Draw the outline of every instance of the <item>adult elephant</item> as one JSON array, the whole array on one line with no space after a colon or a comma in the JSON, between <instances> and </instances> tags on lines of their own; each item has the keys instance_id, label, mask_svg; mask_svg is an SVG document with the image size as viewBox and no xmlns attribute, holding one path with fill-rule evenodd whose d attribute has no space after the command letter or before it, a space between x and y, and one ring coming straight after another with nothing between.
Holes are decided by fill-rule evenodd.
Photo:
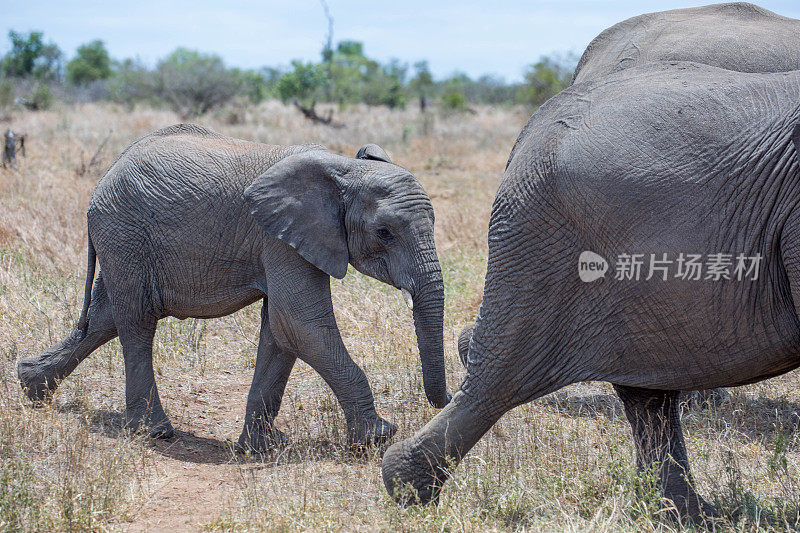
<instances>
[{"instance_id":1,"label":"adult elephant","mask_svg":"<svg viewBox=\"0 0 800 533\"><path fill-rule=\"evenodd\" d=\"M740 72L786 72L800 69L800 20L784 17L750 3L724 3L699 7L651 13L630 18L603 31L590 43L582 55L573 75L573 83L596 80L625 69L662 60L691 61ZM719 403L729 398L728 392L721 388L694 392L690 397L698 404ZM463 328L458 341L460 359L465 362L474 324L469 324ZM509 165L518 147L519 139L513 148L508 160Z\"/></svg>"},{"instance_id":2,"label":"adult elephant","mask_svg":"<svg viewBox=\"0 0 800 533\"><path fill-rule=\"evenodd\" d=\"M786 372L800 365L800 169L800 73L745 74L694 63L675 62L634 67L593 82L578 83L552 98L534 114L518 141L518 150L506 169L493 206L489 231L489 254L483 299L469 348L466 377L449 405L411 438L390 446L383 460L383 478L389 493L402 500L410 483L423 503L435 499L450 470L506 411L572 383L591 379L612 382L633 428L639 469L658 473L663 494L693 518L713 511L693 489L678 413L677 391L747 384ZM690 254L702 254L700 278L676 276ZM636 253L647 257L638 277L629 268ZM654 261L668 270L645 279ZM738 269L740 257L747 268Z\"/></svg>"},{"instance_id":3,"label":"adult elephant","mask_svg":"<svg viewBox=\"0 0 800 533\"><path fill-rule=\"evenodd\" d=\"M271 146L229 138L199 126L183 124L156 131L129 146L95 187L88 211L89 242L85 300L79 323L69 336L40 355L20 360L18 375L31 400L42 401L94 350L118 334L125 362L127 425L132 429L148 428L152 436L168 437L174 432L160 402L153 374L152 343L158 320L167 316L208 318L223 316L263 299L257 361L239 445L260 451L284 437L273 426L290 372L298 356L315 369L333 390L344 411L351 443L360 444L389 439L397 428L377 415L373 395L363 371L352 361L342 341L333 313L329 279L345 277L349 262L360 272L401 289L411 296L426 395L433 406L442 407L450 400L446 390L443 354L443 281L434 243L432 203L420 184L408 171L391 163L382 148L367 144L354 159L333 154L318 146ZM96 259L102 269L92 287Z\"/></svg>"}]
</instances>

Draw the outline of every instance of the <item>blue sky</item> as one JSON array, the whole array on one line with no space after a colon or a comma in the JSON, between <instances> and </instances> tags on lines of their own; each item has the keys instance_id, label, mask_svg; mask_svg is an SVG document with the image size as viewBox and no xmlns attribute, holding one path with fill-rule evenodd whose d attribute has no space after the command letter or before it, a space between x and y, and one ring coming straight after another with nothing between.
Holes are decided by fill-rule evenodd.
<instances>
[{"instance_id":1,"label":"blue sky","mask_svg":"<svg viewBox=\"0 0 800 533\"><path fill-rule=\"evenodd\" d=\"M410 63L426 58L437 78L459 70L474 76L486 73L502 76L509 81L520 80L524 67L545 53L574 51L579 54L594 36L617 21L645 12L702 5L710 1L632 1L550 0L536 1L502 0L467 1L435 0L382 1L328 0L335 21L334 40L352 39L364 42L367 55L383 61L394 58ZM292 59L317 60L328 27L318 0L271 1L239 0L193 0L189 1L143 0L129 1L0 0L0 29L21 31L40 30L71 57L78 45L96 38L104 40L113 58L136 57L151 65L179 45L219 54L231 66L251 68L289 64ZM796 0L764 0L758 4L787 17L800 18L800 3ZM7 51L10 43L3 37L0 53Z\"/></svg>"}]
</instances>

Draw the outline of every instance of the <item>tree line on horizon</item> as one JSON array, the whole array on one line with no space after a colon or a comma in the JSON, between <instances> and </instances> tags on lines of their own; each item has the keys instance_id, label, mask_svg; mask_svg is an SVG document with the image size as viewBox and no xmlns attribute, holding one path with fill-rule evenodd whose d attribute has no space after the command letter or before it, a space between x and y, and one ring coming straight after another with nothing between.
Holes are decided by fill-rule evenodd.
<instances>
[{"instance_id":1,"label":"tree line on horizon","mask_svg":"<svg viewBox=\"0 0 800 533\"><path fill-rule=\"evenodd\" d=\"M317 103L334 103L344 110L349 103L402 108L415 100L423 111L431 104L452 112L469 110L471 104L511 105L520 104L533 109L570 84L576 60L573 54L543 56L525 69L523 83L511 83L487 74L474 79L459 71L439 81L434 78L426 61L418 61L411 66L395 59L382 63L366 55L362 42L345 40L324 47L319 62L295 60L287 67L264 67L260 69L243 69L228 67L218 55L180 47L161 58L152 69L136 59L113 60L110 56L102 40L94 40L78 47L73 57L67 61L63 52L52 42L46 43L42 32L34 31L25 34L11 30L8 35L11 48L0 60L0 108L6 108L18 102L30 109L47 109L57 97L70 101L112 101L132 106L138 103L169 107L185 118L198 116L238 98L256 104L267 99L274 98L312 108Z\"/></svg>"}]
</instances>

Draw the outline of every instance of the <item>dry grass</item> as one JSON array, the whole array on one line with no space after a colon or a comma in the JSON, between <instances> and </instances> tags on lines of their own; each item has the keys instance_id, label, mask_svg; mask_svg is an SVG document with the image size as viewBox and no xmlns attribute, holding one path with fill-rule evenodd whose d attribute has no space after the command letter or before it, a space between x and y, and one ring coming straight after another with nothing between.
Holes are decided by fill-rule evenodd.
<instances>
[{"instance_id":1,"label":"dry grass","mask_svg":"<svg viewBox=\"0 0 800 533\"><path fill-rule=\"evenodd\" d=\"M661 504L649 480L634 476L629 429L609 386L602 384L579 384L509 413L475 448L449 481L439 506L402 510L389 501L380 481L380 449L358 458L344 450L343 421L334 397L316 374L300 362L293 373L277 425L288 432L294 445L267 458L237 458L228 443L239 435L255 354L259 312L257 305L216 320L162 320L156 340L156 365L162 398L178 434L168 442L131 438L120 431L124 383L120 346L115 340L97 351L63 384L51 406L34 410L21 395L14 375L17 358L38 353L66 334L76 320L81 303L85 264L85 211L92 188L105 167L132 139L179 120L170 113L139 108L132 112L111 106L90 105L14 116L13 128L29 133L29 151L18 172L0 172L0 530L257 530L261 529L410 530L672 530L681 526L659 519ZM228 110L200 121L228 135L274 143L317 142L350 156L366 141L383 145L397 162L417 175L432 197L437 214L436 236L447 284L446 347L451 391L464 375L453 350L458 331L478 310L485 266L487 224L492 198L513 140L527 117L518 110L480 109L477 115L420 118L415 110L395 112L357 107L343 116L348 128L340 130L308 124L295 111L273 102L251 109L235 109L239 121L232 125ZM800 439L794 414L800 400L795 373L734 391L732 402L715 412L686 410L684 419L690 455L701 492L718 505L724 517L719 529L794 529L798 518ZM353 272L345 280L332 282L337 319L351 353L368 374L381 413L401 427L397 439L409 436L436 413L425 404L410 317L398 292ZM81 177L79 170L111 130L98 167Z\"/></svg>"}]
</instances>

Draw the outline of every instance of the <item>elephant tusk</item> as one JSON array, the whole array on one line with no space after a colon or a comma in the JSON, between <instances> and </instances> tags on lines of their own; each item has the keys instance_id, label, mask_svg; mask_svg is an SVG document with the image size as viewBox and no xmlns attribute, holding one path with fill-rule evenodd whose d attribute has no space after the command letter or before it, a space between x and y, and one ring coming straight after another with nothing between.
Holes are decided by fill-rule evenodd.
<instances>
[{"instance_id":1,"label":"elephant tusk","mask_svg":"<svg viewBox=\"0 0 800 533\"><path fill-rule=\"evenodd\" d=\"M405 300L407 307L411 310L413 310L413 299L409 291L404 288L401 290L403 297Z\"/></svg>"}]
</instances>

